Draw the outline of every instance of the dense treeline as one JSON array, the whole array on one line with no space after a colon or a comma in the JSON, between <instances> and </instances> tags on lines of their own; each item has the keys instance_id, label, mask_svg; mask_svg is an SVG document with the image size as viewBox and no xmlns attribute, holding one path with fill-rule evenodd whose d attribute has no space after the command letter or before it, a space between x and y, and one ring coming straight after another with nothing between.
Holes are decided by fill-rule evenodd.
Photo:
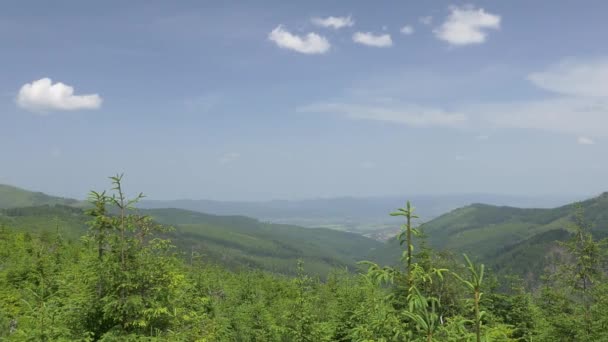
<instances>
[{"instance_id":1,"label":"dense treeline","mask_svg":"<svg viewBox=\"0 0 608 342\"><path fill-rule=\"evenodd\" d=\"M305 261L307 273L321 275L324 279L333 269L347 267L352 270L357 269L359 260L371 260L383 264L393 263L399 259L400 249L399 245L388 245L357 234L321 228L315 229L261 222L255 219L237 216L218 216L176 209L139 209L140 214L151 216L155 222L176 227L171 232L162 232L162 237L169 238L181 253L188 254L187 259L194 252L204 254L207 262L213 261L233 270L252 268L293 276L297 274L297 260ZM55 204L20 208L0 209L0 223L17 230L38 233L44 231L55 232L59 227L64 238L77 240L88 231L86 223L90 218L85 211L91 205L78 208Z\"/></svg>"},{"instance_id":2,"label":"dense treeline","mask_svg":"<svg viewBox=\"0 0 608 342\"><path fill-rule=\"evenodd\" d=\"M540 341L608 341L608 286L605 282L605 243L593 239L580 211L573 216L570 239L554 251L555 266L548 270L542 286L524 290L523 282L515 278L500 284L482 265L468 258L435 252L426 246L424 234L414 227L415 214L410 204L394 213L406 220L400 238L404 255L398 268L367 263L368 271L363 274L352 274L345 270L337 270L323 280L307 275L305 265L299 264L297 277L288 277L255 270L234 272L207 262L206 257L195 253L184 259L164 236L168 229L137 213L133 206L139 197L132 200L125 198L119 177L114 177L112 194L93 192L88 235L77 241L62 236L60 226L55 233L31 233L0 226L0 341L136 341Z\"/></svg>"}]
</instances>

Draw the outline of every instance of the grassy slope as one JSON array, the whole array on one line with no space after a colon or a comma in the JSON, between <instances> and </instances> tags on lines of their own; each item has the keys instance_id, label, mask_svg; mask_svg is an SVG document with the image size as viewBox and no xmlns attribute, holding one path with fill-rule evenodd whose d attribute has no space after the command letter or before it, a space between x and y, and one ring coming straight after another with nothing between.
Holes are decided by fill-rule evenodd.
<instances>
[{"instance_id":1,"label":"grassy slope","mask_svg":"<svg viewBox=\"0 0 608 342\"><path fill-rule=\"evenodd\" d=\"M501 207L479 204L475 204L449 212L423 225L424 229L429 236L431 244L438 247L467 251L473 249L482 254L491 253L496 250L497 245L504 246L520 242L541 233L557 229L569 229L571 217L574 210L574 204L564 206L552 209L524 209L509 207ZM598 197L581 202L585 212L586 220L592 225L592 229L599 231L608 229L608 192Z\"/></svg>"},{"instance_id":2,"label":"grassy slope","mask_svg":"<svg viewBox=\"0 0 608 342\"><path fill-rule=\"evenodd\" d=\"M198 250L229 265L238 266L247 265L283 273L292 273L298 258L304 258L307 269L323 275L333 267L356 267L356 261L368 259L373 251L384 248L383 243L356 234L321 228L303 228L298 226L264 223L251 218L239 216L218 216L178 209L152 209L143 211L162 223L174 225L177 229L176 234L178 243L187 250Z\"/></svg>"},{"instance_id":3,"label":"grassy slope","mask_svg":"<svg viewBox=\"0 0 608 342\"><path fill-rule=\"evenodd\" d=\"M555 240L564 240L568 238L568 231L572 228L571 216L574 211L574 204L551 209L526 209L475 204L445 214L423 225L425 232L429 237L430 244L439 249L447 249L474 255L497 271L507 273L516 273L526 277L537 277L542 270L545 257L555 244ZM608 236L608 192L597 197L581 202L585 212L586 221L591 224L592 232L599 237Z\"/></svg>"},{"instance_id":4,"label":"grassy slope","mask_svg":"<svg viewBox=\"0 0 608 342\"><path fill-rule=\"evenodd\" d=\"M238 216L217 216L176 209L141 210L161 223L174 226L176 230L171 236L175 243L188 259L192 251L203 255L206 260L219 263L233 268L244 267L253 267L286 274L294 273L298 259L303 259L308 272L325 276L334 267L343 267L356 268L356 262L367 258L374 249L383 249L383 243L355 234L325 229L313 229L287 225L267 224L250 218ZM86 223L89 219L80 208L61 205L44 205L35 207L0 209L0 224L23 230L35 232L45 231L50 232L60 231L65 237L76 239L87 231Z\"/></svg>"},{"instance_id":5,"label":"grassy slope","mask_svg":"<svg viewBox=\"0 0 608 342\"><path fill-rule=\"evenodd\" d=\"M508 207L499 207L477 204L455 210L423 225L431 244L437 247L484 255L490 254L496 250L497 246L511 245L529 238L537 234L553 229L561 227L571 211L566 208L548 209L523 209Z\"/></svg>"},{"instance_id":6,"label":"grassy slope","mask_svg":"<svg viewBox=\"0 0 608 342\"><path fill-rule=\"evenodd\" d=\"M40 192L33 192L7 185L0 184L0 208L12 208L59 204L64 205L77 206L82 204L82 202L77 200L51 196Z\"/></svg>"},{"instance_id":7,"label":"grassy slope","mask_svg":"<svg viewBox=\"0 0 608 342\"><path fill-rule=\"evenodd\" d=\"M89 219L84 213L82 209L69 206L59 205L41 205L43 206L4 209L0 209L0 225L8 226L12 228L30 232L44 232L53 233L58 232L64 237L75 240L87 232L86 223Z\"/></svg>"}]
</instances>

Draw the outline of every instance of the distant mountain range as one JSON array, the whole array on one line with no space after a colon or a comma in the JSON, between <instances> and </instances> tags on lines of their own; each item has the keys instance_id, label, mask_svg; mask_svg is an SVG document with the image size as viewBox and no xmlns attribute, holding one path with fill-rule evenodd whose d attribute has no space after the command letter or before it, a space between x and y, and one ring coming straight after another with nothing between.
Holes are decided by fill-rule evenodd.
<instances>
[{"instance_id":1,"label":"distant mountain range","mask_svg":"<svg viewBox=\"0 0 608 342\"><path fill-rule=\"evenodd\" d=\"M325 274L335 267L357 268L357 260L372 260L382 264L397 263L402 249L394 237L401 221L387 221L387 213L403 204L403 200L396 198L359 199L348 198L299 201L241 202L193 201L144 201L140 210L162 223L176 226L176 231L171 235L185 256L202 255L202 259L234 267L253 267L280 273L293 273L297 259L302 258L313 273ZM438 250L449 250L455 253L467 253L485 263L498 274L519 274L532 283L536 282L551 258L552 253L559 253L558 241L563 241L570 236L575 205L571 203L551 208L520 208L509 206L474 203L465 205L431 219L419 220L431 246ZM85 202L32 192L9 186L0 185L0 225L32 231L58 231L75 238L85 233L87 218L83 210ZM539 198L486 195L463 195L459 196L423 196L410 198L425 219L463 203L470 203L479 199L500 204L517 202L521 206L547 206L566 201L562 198ZM580 203L594 235L599 238L608 236L608 192ZM383 224L390 230L389 241L385 243L357 234L324 228L304 228L290 224L270 223L265 221L282 221L302 220L315 227L334 220L344 231L348 224L358 224L361 232L365 232L362 227L378 227ZM261 220L234 214L243 214L263 218ZM201 213L205 210L216 214Z\"/></svg>"},{"instance_id":2,"label":"distant mountain range","mask_svg":"<svg viewBox=\"0 0 608 342\"><path fill-rule=\"evenodd\" d=\"M384 255L389 255L392 260L398 259L398 255L383 254L372 258L372 254L377 250L384 249L386 245L379 241L357 234L322 228L311 229L292 225L265 223L253 218L235 215L227 216L214 215L181 209L165 208L161 209L139 209L141 213L151 216L157 222L175 227L175 231L168 234L186 259L194 258L209 263L217 263L232 268L249 267L284 274L295 273L298 259L302 259L308 272L323 276L336 268L356 269L358 261L371 259L381 263L390 263L390 259L383 259ZM46 195L8 186L0 186L0 226L37 233L50 234L59 233L66 238L77 239L88 231L86 223L90 218L84 212L85 202Z\"/></svg>"},{"instance_id":3,"label":"distant mountain range","mask_svg":"<svg viewBox=\"0 0 608 342\"><path fill-rule=\"evenodd\" d=\"M468 194L425 195L370 197L342 197L299 200L245 201L189 200L144 200L139 203L139 207L147 209L168 208L183 209L217 215L241 215L275 223L295 224L308 227L333 226L352 227L354 231L374 230L374 225L391 224L397 221L388 215L395 208L402 207L408 199L412 202L424 222L455 209L474 203L481 203L502 206L512 206L524 208L551 208L585 198L579 195L525 196L473 193ZM86 205L85 201L53 196L38 192L29 191L12 186L0 184L0 208L4 208L59 204L82 207Z\"/></svg>"},{"instance_id":4,"label":"distant mountain range","mask_svg":"<svg viewBox=\"0 0 608 342\"><path fill-rule=\"evenodd\" d=\"M498 205L508 205L522 207L536 207L547 208L565 204L579 198L575 196L518 196L483 194L460 194L458 195L421 195L357 198L349 197L301 200L280 200L260 202L219 201L207 200L174 200L170 201L154 200L145 200L140 203L142 208L177 208L221 215L244 215L270 222L292 224L308 227L323 227L354 232L370 235L386 231L390 237L398 230L399 220L388 215L393 209L404 206L406 200L410 200L416 208L423 221L428 221L451 210L474 203L484 203Z\"/></svg>"}]
</instances>

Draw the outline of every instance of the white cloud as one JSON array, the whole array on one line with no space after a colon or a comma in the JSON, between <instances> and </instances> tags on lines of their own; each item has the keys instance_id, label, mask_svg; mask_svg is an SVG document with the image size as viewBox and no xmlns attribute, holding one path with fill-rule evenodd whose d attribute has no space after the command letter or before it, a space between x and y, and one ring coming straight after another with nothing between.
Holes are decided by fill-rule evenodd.
<instances>
[{"instance_id":1,"label":"white cloud","mask_svg":"<svg viewBox=\"0 0 608 342\"><path fill-rule=\"evenodd\" d=\"M220 157L219 162L221 164L227 164L231 163L235 161L241 157L240 153L234 152L229 152L231 153L227 153Z\"/></svg>"},{"instance_id":2,"label":"white cloud","mask_svg":"<svg viewBox=\"0 0 608 342\"><path fill-rule=\"evenodd\" d=\"M460 113L447 112L441 109L410 105L357 105L342 103L323 103L299 108L299 112L312 112L338 114L351 119L360 120L370 120L391 122L413 126L453 126L461 124L467 120L466 116Z\"/></svg>"},{"instance_id":3,"label":"white cloud","mask_svg":"<svg viewBox=\"0 0 608 342\"><path fill-rule=\"evenodd\" d=\"M591 134L597 136L608 136L608 103L600 101L589 101L589 99L563 98L554 99L538 100L503 103L490 103L477 105L462 109L464 113L476 118L479 124L488 125L497 127L533 129L578 135Z\"/></svg>"},{"instance_id":4,"label":"white cloud","mask_svg":"<svg viewBox=\"0 0 608 342\"><path fill-rule=\"evenodd\" d=\"M433 18L432 16L424 16L419 18L419 22L423 24L423 25L427 25L427 26L432 24Z\"/></svg>"},{"instance_id":5,"label":"white cloud","mask_svg":"<svg viewBox=\"0 0 608 342\"><path fill-rule=\"evenodd\" d=\"M323 54L330 50L330 43L326 38L315 33L309 33L302 37L291 33L285 30L281 24L268 34L268 39L276 43L281 48L293 50L305 54Z\"/></svg>"},{"instance_id":6,"label":"white cloud","mask_svg":"<svg viewBox=\"0 0 608 342\"><path fill-rule=\"evenodd\" d=\"M19 91L16 100L18 106L30 111L44 113L50 111L62 111L92 109L99 109L102 103L102 99L98 94L80 95L74 95L74 88L60 82L53 84L51 78L44 78L32 82L24 84Z\"/></svg>"},{"instance_id":7,"label":"white cloud","mask_svg":"<svg viewBox=\"0 0 608 342\"><path fill-rule=\"evenodd\" d=\"M553 66L542 72L531 73L528 78L532 83L541 88L558 93L576 96L601 97L608 97L608 59L585 62L575 62L571 61L563 62Z\"/></svg>"},{"instance_id":8,"label":"white cloud","mask_svg":"<svg viewBox=\"0 0 608 342\"><path fill-rule=\"evenodd\" d=\"M591 139L587 137L582 136L577 139L577 143L583 145L592 145L596 143Z\"/></svg>"},{"instance_id":9,"label":"white cloud","mask_svg":"<svg viewBox=\"0 0 608 342\"><path fill-rule=\"evenodd\" d=\"M343 17L338 17L330 16L325 18L315 17L311 19L312 23L318 26L325 27L330 27L336 29L347 27L351 27L354 25L354 21L351 16Z\"/></svg>"},{"instance_id":10,"label":"white cloud","mask_svg":"<svg viewBox=\"0 0 608 342\"><path fill-rule=\"evenodd\" d=\"M352 38L354 42L365 45L369 46L378 47L388 47L392 46L392 40L390 34L386 34L376 35L370 32L355 32Z\"/></svg>"},{"instance_id":11,"label":"white cloud","mask_svg":"<svg viewBox=\"0 0 608 342\"><path fill-rule=\"evenodd\" d=\"M410 35L414 33L414 29L413 27L409 25L404 25L400 30L401 33L405 35Z\"/></svg>"},{"instance_id":12,"label":"white cloud","mask_svg":"<svg viewBox=\"0 0 608 342\"><path fill-rule=\"evenodd\" d=\"M491 103L477 106L471 110L486 121L498 126L535 129L579 135L583 137L588 134L596 136L608 136L608 58L585 62L580 61L576 62L570 61L562 62L550 67L543 71L529 74L527 78L531 83L540 88L561 94L553 98L506 103ZM579 143L584 143L593 140L579 139Z\"/></svg>"},{"instance_id":13,"label":"white cloud","mask_svg":"<svg viewBox=\"0 0 608 342\"><path fill-rule=\"evenodd\" d=\"M436 37L453 45L457 45L480 44L485 42L487 37L487 29L500 29L501 16L486 12L484 9L476 9L471 6L465 6L461 7L453 6L450 8L451 12L444 23L434 31Z\"/></svg>"},{"instance_id":14,"label":"white cloud","mask_svg":"<svg viewBox=\"0 0 608 342\"><path fill-rule=\"evenodd\" d=\"M578 77L579 73L565 72L566 76L576 73L577 77L563 77L569 79L555 96L532 98L502 100L495 96L493 100L480 101L478 94L486 94L488 86L495 87L493 95L514 86L525 86L527 74L520 74L520 83L513 83L513 69L478 71L464 75L459 72L435 72L424 70L396 70L353 81L338 94L325 100L297 109L303 112L327 113L355 120L373 120L413 126L444 126L470 130L471 137L481 143L489 137L485 135L497 129L522 129L558 133L576 137L589 137L593 140L608 137L608 96L600 96L605 89L603 78L593 76L602 74L605 63L595 62L586 64L578 63L575 70L585 70L586 77ZM529 85L546 86L538 80L530 80ZM593 82L598 88L579 88ZM543 75L550 73L541 70Z\"/></svg>"},{"instance_id":15,"label":"white cloud","mask_svg":"<svg viewBox=\"0 0 608 342\"><path fill-rule=\"evenodd\" d=\"M467 105L460 105L449 111L438 107L417 105L408 103L381 102L362 99L349 98L342 102L331 102L316 104L298 108L299 112L325 113L339 115L352 120L368 120L381 121L417 127L431 127L435 126L452 127L480 130L489 130L497 128L516 129L528 129L580 136L590 135L598 137L608 137L608 101L590 101L584 98L580 99L569 98L536 100L513 102L500 102L474 103ZM489 139L487 135L478 135L475 140L482 141Z\"/></svg>"},{"instance_id":16,"label":"white cloud","mask_svg":"<svg viewBox=\"0 0 608 342\"><path fill-rule=\"evenodd\" d=\"M585 62L580 61L576 62L570 61L562 62L550 67L543 71L529 74L527 79L536 86L562 95L547 99L513 102L506 104L495 103L476 106L473 110L481 118L497 126L535 129L579 135L578 142L582 144L594 143L591 139L585 137L588 133L597 136L608 136L608 58Z\"/></svg>"}]
</instances>

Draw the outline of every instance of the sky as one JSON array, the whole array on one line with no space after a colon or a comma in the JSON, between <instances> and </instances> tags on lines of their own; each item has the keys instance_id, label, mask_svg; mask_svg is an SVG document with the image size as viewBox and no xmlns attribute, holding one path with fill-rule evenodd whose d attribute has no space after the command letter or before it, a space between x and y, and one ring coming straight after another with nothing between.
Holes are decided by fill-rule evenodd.
<instances>
[{"instance_id":1,"label":"sky","mask_svg":"<svg viewBox=\"0 0 608 342\"><path fill-rule=\"evenodd\" d=\"M89 190L109 188L108 176L124 172L125 187L155 199L269 200L348 196L467 193L489 193L522 195L595 194L608 190L608 64L606 1L333 1L266 1L262 2L202 1L8 1L0 3L0 182L72 198L84 198Z\"/></svg>"}]
</instances>

